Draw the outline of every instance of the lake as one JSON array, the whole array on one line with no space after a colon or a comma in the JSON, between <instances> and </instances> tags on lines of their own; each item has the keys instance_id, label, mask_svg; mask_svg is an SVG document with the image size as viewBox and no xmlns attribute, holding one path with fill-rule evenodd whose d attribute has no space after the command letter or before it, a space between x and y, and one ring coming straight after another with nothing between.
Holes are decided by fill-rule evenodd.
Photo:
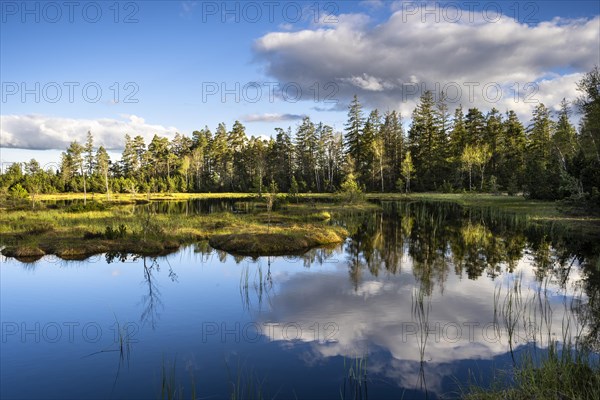
<instances>
[{"instance_id":1,"label":"lake","mask_svg":"<svg viewBox=\"0 0 600 400\"><path fill-rule=\"evenodd\" d=\"M466 209L451 203L417 202L383 202L381 211L358 212L330 222L344 226L351 233L344 243L332 248L312 250L301 256L248 258L232 256L199 243L164 257L141 257L125 254L102 254L83 261L65 261L51 255L29 264L1 256L1 398L167 398L167 392L189 398L374 398L430 399L459 397L469 384L490 385L494 370L507 370L523 356L541 357L551 340L597 340L600 329L600 273L598 244L550 226L533 225L524 218L491 209ZM252 212L252 205L227 201L150 204L154 211L186 214L219 211Z\"/></svg>"}]
</instances>

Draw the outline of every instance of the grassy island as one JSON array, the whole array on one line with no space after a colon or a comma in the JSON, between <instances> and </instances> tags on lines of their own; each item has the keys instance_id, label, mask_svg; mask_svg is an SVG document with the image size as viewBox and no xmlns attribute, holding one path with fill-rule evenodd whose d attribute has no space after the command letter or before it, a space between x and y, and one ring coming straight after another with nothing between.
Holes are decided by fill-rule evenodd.
<instances>
[{"instance_id":1,"label":"grassy island","mask_svg":"<svg viewBox=\"0 0 600 400\"><path fill-rule=\"evenodd\" d=\"M214 194L179 194L125 195L112 196L110 201L100 194L88 195L87 205L83 206L81 194L40 195L35 203L27 202L17 204L6 202L1 204L0 223L0 243L2 254L26 261L36 260L49 253L65 259L84 259L91 255L108 252L122 252L146 255L161 255L175 251L182 245L206 241L213 247L233 254L254 256L269 255L299 254L311 248L342 243L348 235L345 229L329 222L332 216L350 212L373 211L378 205L363 200L349 204L332 194L323 194L299 196L302 201L287 203L283 194L278 197L279 204L269 213L263 200L257 200L255 194L224 193ZM441 201L458 203L465 207L494 207L506 212L524 215L533 222L556 224L578 233L598 235L600 228L600 218L593 216L575 216L560 210L556 203L527 200L521 197L488 195L427 193L406 195L393 194L368 194L367 200ZM234 199L252 204L252 211L245 213L219 212L209 214L187 213L156 213L139 205L162 201L210 199Z\"/></svg>"},{"instance_id":2,"label":"grassy island","mask_svg":"<svg viewBox=\"0 0 600 400\"><path fill-rule=\"evenodd\" d=\"M49 253L65 259L84 259L91 255L108 252L123 252L146 255L162 255L176 250L182 245L208 240L211 246L234 254L255 256L268 255L297 254L314 247L337 244L345 240L347 233L344 228L330 224L330 219L333 214L377 207L370 204L341 205L334 203L311 203L285 204L269 213L263 203L254 203L254 211L246 213L219 212L210 214L155 213L134 203L142 199L119 199L109 202L88 202L85 207L80 203L69 205L36 205L36 209L15 209L5 208L0 215L0 245L4 247L1 254L32 262ZM179 201L184 196L175 196Z\"/></svg>"}]
</instances>

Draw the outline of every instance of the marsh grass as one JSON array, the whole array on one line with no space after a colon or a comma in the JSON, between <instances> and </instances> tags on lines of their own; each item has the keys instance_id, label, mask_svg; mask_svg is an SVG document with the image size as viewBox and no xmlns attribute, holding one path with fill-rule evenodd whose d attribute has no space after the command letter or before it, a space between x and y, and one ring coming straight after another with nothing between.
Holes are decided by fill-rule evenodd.
<instances>
[{"instance_id":1,"label":"marsh grass","mask_svg":"<svg viewBox=\"0 0 600 400\"><path fill-rule=\"evenodd\" d=\"M132 345L131 336L127 326L121 326L115 314L115 334L116 334L114 346L98 351L89 354L82 357L85 358L105 353L119 353L119 360L114 379L111 391L111 397L114 392L121 370L122 366L126 364L128 368L129 366Z\"/></svg>"},{"instance_id":2,"label":"marsh grass","mask_svg":"<svg viewBox=\"0 0 600 400\"><path fill-rule=\"evenodd\" d=\"M344 359L344 375L341 387L340 388L340 398L343 400L349 399L356 400L364 400L368 399L368 358L366 354L364 355L350 360Z\"/></svg>"},{"instance_id":3,"label":"marsh grass","mask_svg":"<svg viewBox=\"0 0 600 400\"><path fill-rule=\"evenodd\" d=\"M412 318L419 326L419 331L416 337L420 357L419 368L419 378L416 384L422 390L427 394L428 394L425 372L425 368L426 362L425 357L425 353L430 331L429 316L431 308L431 301L423 287L421 286L414 289L411 296L412 306Z\"/></svg>"},{"instance_id":4,"label":"marsh grass","mask_svg":"<svg viewBox=\"0 0 600 400\"><path fill-rule=\"evenodd\" d=\"M250 368L243 364L238 360L235 370L232 370L226 361L226 367L228 376L229 396L230 400L242 400L251 399L260 400L270 398L275 398L276 396L271 397L266 394L267 384L266 378L260 377L254 369Z\"/></svg>"},{"instance_id":5,"label":"marsh grass","mask_svg":"<svg viewBox=\"0 0 600 400\"><path fill-rule=\"evenodd\" d=\"M249 311L251 307L250 295L249 288L249 266L245 264L242 268L240 279L240 283L239 287L240 295L242 303L243 310Z\"/></svg>"},{"instance_id":6,"label":"marsh grass","mask_svg":"<svg viewBox=\"0 0 600 400\"><path fill-rule=\"evenodd\" d=\"M161 373L161 388L160 399L167 400L181 400L186 399L184 387L177 381L176 374L176 359L171 366L166 364L164 358ZM194 376L190 376L191 388L189 399L193 400L198 399Z\"/></svg>"},{"instance_id":7,"label":"marsh grass","mask_svg":"<svg viewBox=\"0 0 600 400\"><path fill-rule=\"evenodd\" d=\"M503 297L501 286L494 293L494 322L498 323L497 334L506 333L509 349L513 362L512 369L494 371L495 380L488 389L473 383L461 396L466 399L600 399L600 356L589 347L584 340L589 315L577 313L577 308L586 301L581 293L575 292L571 295L563 294L561 326L553 327L553 315L561 310L553 309L549 298L555 294L549 288L549 280L545 280L532 295L523 296L522 277L517 277L512 284L507 287L507 292ZM519 341L527 343L517 357L514 346ZM555 333L560 328L560 334Z\"/></svg>"},{"instance_id":8,"label":"marsh grass","mask_svg":"<svg viewBox=\"0 0 600 400\"><path fill-rule=\"evenodd\" d=\"M269 226L267 213L261 210L246 214L234 214L230 212L219 212L211 214L163 214L154 212L149 205L126 206L112 206L102 210L72 212L65 208L28 210L14 210L0 213L0 245L4 246L3 255L37 260L45 254L54 254L66 259L83 259L91 255L109 251L133 253L143 255L161 255L174 251L181 245L212 239L211 246L234 253L257 256L266 255L301 253L312 247L343 242L348 233L342 228L328 223L332 213L348 212L334 204L326 204L319 212L306 205L299 204L273 213L271 226Z\"/></svg>"}]
</instances>

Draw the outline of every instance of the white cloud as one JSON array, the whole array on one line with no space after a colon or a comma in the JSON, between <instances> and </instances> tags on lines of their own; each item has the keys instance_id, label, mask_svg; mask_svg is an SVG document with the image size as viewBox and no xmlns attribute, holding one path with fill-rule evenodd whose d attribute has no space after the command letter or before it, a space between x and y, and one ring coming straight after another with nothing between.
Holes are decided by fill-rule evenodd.
<instances>
[{"instance_id":1,"label":"white cloud","mask_svg":"<svg viewBox=\"0 0 600 400\"><path fill-rule=\"evenodd\" d=\"M547 346L547 334L554 338L561 338L563 325L568 311L562 302L580 293L574 284L564 291L551 284L546 304L553 309L547 320L539 319L539 286L532 261L524 255L514 272L493 280L483 276L476 280L464 279L458 275L450 274L444 279L444 290L435 290L431 297L426 296L424 302L428 325L420 324L414 308L418 295L415 291L418 286L411 270L411 259L405 255L402 261L404 272L397 275L375 277L364 274L356 291L347 280L347 266L342 263L338 271L320 274L317 280L313 271L275 277L281 286L269 298L270 309L258 316L257 324L267 327L262 331L271 340L280 342L285 346L292 346L296 343L310 344L312 361L340 355L349 359L369 355L369 372L378 369L386 376L394 377L399 386L410 387L417 381L421 356L419 345L423 339L422 332L429 331L424 353L427 362L428 386L433 392L441 392L442 382L454 374L452 362L467 360L490 360L510 352L506 322L501 318L494 323L494 298L499 294L500 307L508 301L506 297L517 279L522 280L520 321L514 328L513 339L517 346L532 340L535 332L540 348ZM370 354L375 349L380 349L391 356L380 369L372 365ZM570 282L576 282L583 277L575 270ZM302 328L288 330L280 328L293 325ZM315 336L314 324L320 327L319 335ZM566 335L573 336L578 329L574 329Z\"/></svg>"},{"instance_id":2,"label":"white cloud","mask_svg":"<svg viewBox=\"0 0 600 400\"><path fill-rule=\"evenodd\" d=\"M104 118L100 119L78 119L46 116L42 115L1 115L0 138L1 146L7 148L17 148L38 150L43 149L64 149L73 141L84 142L87 132L91 131L94 136L95 144L103 146L108 149L122 149L124 145L124 137L126 133L132 136L141 135L148 143L155 134L172 138L177 131L176 127L168 127L148 123L141 117L134 115L121 115L121 119Z\"/></svg>"},{"instance_id":3,"label":"white cloud","mask_svg":"<svg viewBox=\"0 0 600 400\"><path fill-rule=\"evenodd\" d=\"M437 90L449 84L460 87L460 95L452 104L490 109L493 105L503 111L509 108L514 109L522 116L528 115L535 102L524 103L522 97L514 97L527 94L551 107L556 106L562 97L573 98L576 94L574 84L581 74L591 70L600 57L600 16L587 19L569 20L557 18L532 25L523 24L505 15L494 23L487 22L479 13L463 10L461 19L458 23L430 18L422 20L420 14L407 15L399 11L393 13L387 20L375 26L365 14L340 14L338 24L322 24L296 32L271 32L255 40L254 51L265 64L267 73L281 81L298 83L308 92L317 81L323 85L332 82L339 86L338 99L346 103L355 93L369 106L410 110L423 89ZM492 103L488 102L482 88L498 84L502 89L501 98ZM524 85L534 82L539 84L539 92L524 92Z\"/></svg>"},{"instance_id":4,"label":"white cloud","mask_svg":"<svg viewBox=\"0 0 600 400\"><path fill-rule=\"evenodd\" d=\"M294 114L266 113L264 114L252 114L243 116L242 118L244 122L275 122L297 120L301 119L305 116L302 115Z\"/></svg>"},{"instance_id":5,"label":"white cloud","mask_svg":"<svg viewBox=\"0 0 600 400\"><path fill-rule=\"evenodd\" d=\"M369 91L376 91L378 92L384 90L384 85L376 78L366 74L361 75L363 76L354 76L350 78L342 78L343 82L348 82L357 87Z\"/></svg>"}]
</instances>

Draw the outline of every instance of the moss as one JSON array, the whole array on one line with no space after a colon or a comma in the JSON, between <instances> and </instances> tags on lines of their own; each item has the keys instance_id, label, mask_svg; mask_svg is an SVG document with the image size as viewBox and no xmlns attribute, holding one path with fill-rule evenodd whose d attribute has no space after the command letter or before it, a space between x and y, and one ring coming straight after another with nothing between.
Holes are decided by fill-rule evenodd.
<instances>
[{"instance_id":1,"label":"moss","mask_svg":"<svg viewBox=\"0 0 600 400\"><path fill-rule=\"evenodd\" d=\"M9 257L22 258L36 258L38 259L42 257L46 254L43 250L37 247L23 246L10 246L2 250L2 254Z\"/></svg>"},{"instance_id":2,"label":"moss","mask_svg":"<svg viewBox=\"0 0 600 400\"><path fill-rule=\"evenodd\" d=\"M321 229L314 232L309 232L303 229L299 230L292 229L284 233L240 233L217 235L212 236L209 240L209 244L214 248L226 251L233 254L259 256L293 254L302 253L314 247L340 243L344 241L345 237L340 230L333 230Z\"/></svg>"},{"instance_id":3,"label":"moss","mask_svg":"<svg viewBox=\"0 0 600 400\"><path fill-rule=\"evenodd\" d=\"M92 255L103 253L109 251L111 247L98 243L84 243L86 244L75 243L75 246L69 247L60 248L54 251L54 254L65 260L82 260Z\"/></svg>"},{"instance_id":4,"label":"moss","mask_svg":"<svg viewBox=\"0 0 600 400\"><path fill-rule=\"evenodd\" d=\"M225 238L212 239L214 246L252 255L271 254L289 254L301 252L313 247L342 242L348 234L340 228L329 225L328 221L332 216L350 212L359 207L377 209L376 205L357 205L343 207L332 203L312 203L287 206L270 214L261 209L247 214L235 214L230 212L185 215L177 214L147 214L128 205L111 207L106 209L72 212L64 208L32 210L13 210L0 214L0 244L7 246L6 255L12 254L10 248L28 247L41 249L45 254L54 254L62 258L79 259L106 252L122 252L147 255L161 255L177 250L180 246L214 238L220 235L246 235L235 238L229 245L219 245ZM118 235L106 235L108 226L113 231L119 226L127 227Z\"/></svg>"}]
</instances>

